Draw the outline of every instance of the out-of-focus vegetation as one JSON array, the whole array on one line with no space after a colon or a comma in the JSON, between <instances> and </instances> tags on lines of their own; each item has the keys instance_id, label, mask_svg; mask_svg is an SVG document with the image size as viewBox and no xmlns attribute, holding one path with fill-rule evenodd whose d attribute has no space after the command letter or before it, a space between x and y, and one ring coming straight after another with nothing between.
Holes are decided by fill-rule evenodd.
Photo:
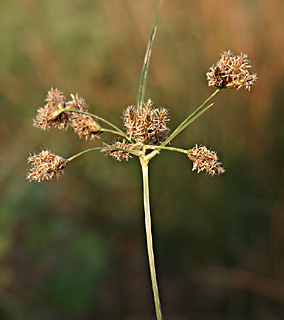
<instances>
[{"instance_id":1,"label":"out-of-focus vegetation","mask_svg":"<svg viewBox=\"0 0 284 320\"><path fill-rule=\"evenodd\" d=\"M121 127L121 110L136 102L140 72L149 35L154 22L158 1L148 0L80 0L67 1L1 0L0 5L1 48L0 53L0 133L1 137L0 174L0 320L154 319L154 314L145 243L140 170L135 158L127 163L119 163L99 153L88 154L71 163L60 180L38 184L25 181L28 154L46 146L64 158L101 142L84 142L71 132L51 131L41 132L32 127L32 120L50 88L56 87L68 94L77 92L88 101L90 111L109 119ZM185 148L202 143L217 150L227 174L212 178L191 172L191 162L180 154L162 152L150 165L150 183L157 268L165 319L221 320L225 319L278 320L284 317L284 182L283 175L284 145L283 112L284 98L284 4L282 0L221 1L176 0L163 3L151 61L146 95L159 105L169 108L171 116L170 128L174 128L213 91L207 86L205 74L210 66L218 60L221 51L230 49L236 53L247 52L259 79L250 92L225 89L215 100L215 106L176 139L174 144ZM110 142L113 138L105 133L104 141Z\"/></svg>"}]
</instances>

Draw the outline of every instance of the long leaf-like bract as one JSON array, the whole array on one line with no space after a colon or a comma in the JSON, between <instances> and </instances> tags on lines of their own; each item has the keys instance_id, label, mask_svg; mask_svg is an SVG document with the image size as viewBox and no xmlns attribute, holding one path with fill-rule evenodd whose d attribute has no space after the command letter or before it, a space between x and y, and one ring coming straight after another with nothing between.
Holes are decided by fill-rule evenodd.
<instances>
[{"instance_id":1,"label":"long leaf-like bract","mask_svg":"<svg viewBox=\"0 0 284 320\"><path fill-rule=\"evenodd\" d=\"M147 82L147 78L150 60L152 52L152 49L156 33L158 21L161 5L163 0L160 0L160 2L155 21L148 43L147 49L145 55L140 78L138 94L137 99L137 107L141 106L144 100L146 84Z\"/></svg>"}]
</instances>

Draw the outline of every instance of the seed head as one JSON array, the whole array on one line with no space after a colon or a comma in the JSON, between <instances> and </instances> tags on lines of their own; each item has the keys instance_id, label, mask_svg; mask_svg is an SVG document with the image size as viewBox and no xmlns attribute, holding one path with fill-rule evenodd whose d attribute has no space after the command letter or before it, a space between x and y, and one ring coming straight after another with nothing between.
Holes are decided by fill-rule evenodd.
<instances>
[{"instance_id":1,"label":"seed head","mask_svg":"<svg viewBox=\"0 0 284 320\"><path fill-rule=\"evenodd\" d=\"M125 139L122 140L124 141L116 141L111 145L104 143L103 144L105 148L101 151L109 155L118 161L124 160L127 161L130 159L128 158L132 158L132 156L129 152L125 151L126 150L135 151L136 149L139 153L139 149L141 148L141 145L127 143ZM125 150L117 150L118 148L121 149L125 149Z\"/></svg>"},{"instance_id":2,"label":"seed head","mask_svg":"<svg viewBox=\"0 0 284 320\"><path fill-rule=\"evenodd\" d=\"M67 129L68 125L68 114L64 113L65 103L65 99L66 101L64 94L60 90L52 88L48 93L47 98L44 100L48 103L43 107L38 109L36 117L33 121L33 125L38 128L42 130L49 130L52 125L60 129Z\"/></svg>"},{"instance_id":3,"label":"seed head","mask_svg":"<svg viewBox=\"0 0 284 320\"><path fill-rule=\"evenodd\" d=\"M216 152L209 150L204 146L199 146L198 148L197 144L193 149L188 150L187 154L189 158L193 163L193 166L192 171L197 170L197 173L201 173L200 172L205 170L207 174L211 175L212 176L221 174L225 172L224 168L221 167L222 163L217 161L219 161L217 154L216 153Z\"/></svg>"},{"instance_id":4,"label":"seed head","mask_svg":"<svg viewBox=\"0 0 284 320\"><path fill-rule=\"evenodd\" d=\"M40 182L44 180L51 180L54 176L57 178L64 174L64 169L68 162L67 160L53 153L48 150L43 150L41 153L32 155L33 156L28 157L28 163L31 163L31 167L27 175L27 179L30 181L35 181Z\"/></svg>"},{"instance_id":5,"label":"seed head","mask_svg":"<svg viewBox=\"0 0 284 320\"><path fill-rule=\"evenodd\" d=\"M257 74L249 74L248 70L251 66L247 54L243 54L236 56L229 50L221 53L221 58L216 64L212 66L206 74L209 86L213 86L219 88L235 88L240 89L241 87L245 87L245 89L250 90L251 87L257 79Z\"/></svg>"},{"instance_id":6,"label":"seed head","mask_svg":"<svg viewBox=\"0 0 284 320\"><path fill-rule=\"evenodd\" d=\"M123 115L124 125L126 129L127 134L137 142L140 143L145 143L150 142L154 144L159 144L165 140L169 131L167 124L169 120L168 115L168 110L164 108L152 108L152 103L149 99L148 102L139 107L130 106L124 111Z\"/></svg>"},{"instance_id":7,"label":"seed head","mask_svg":"<svg viewBox=\"0 0 284 320\"><path fill-rule=\"evenodd\" d=\"M86 139L90 138L90 140L94 140L95 138L99 138L99 135L101 131L101 126L90 116L78 113L73 112L72 114L72 118L70 124L74 129L74 130L78 135L81 139L84 136Z\"/></svg>"},{"instance_id":8,"label":"seed head","mask_svg":"<svg viewBox=\"0 0 284 320\"><path fill-rule=\"evenodd\" d=\"M72 100L67 102L66 105L68 109L74 109L82 111L88 111L88 106L83 98L78 96L78 94L75 95L75 97L72 93L71 96Z\"/></svg>"}]
</instances>

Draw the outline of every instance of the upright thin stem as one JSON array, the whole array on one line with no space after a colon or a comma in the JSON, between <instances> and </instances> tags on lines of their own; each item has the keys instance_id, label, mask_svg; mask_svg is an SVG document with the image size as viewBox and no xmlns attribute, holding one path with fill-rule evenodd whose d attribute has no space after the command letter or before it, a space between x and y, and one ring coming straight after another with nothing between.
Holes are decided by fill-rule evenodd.
<instances>
[{"instance_id":1,"label":"upright thin stem","mask_svg":"<svg viewBox=\"0 0 284 320\"><path fill-rule=\"evenodd\" d=\"M151 224L150 203L149 194L148 168L148 162L140 158L141 166L142 166L143 184L144 203L145 223L146 233L147 247L149 263L151 277L152 287L154 298L155 307L157 320L163 320L161 306L159 296L158 286L157 282L155 266L153 247L152 237Z\"/></svg>"}]
</instances>

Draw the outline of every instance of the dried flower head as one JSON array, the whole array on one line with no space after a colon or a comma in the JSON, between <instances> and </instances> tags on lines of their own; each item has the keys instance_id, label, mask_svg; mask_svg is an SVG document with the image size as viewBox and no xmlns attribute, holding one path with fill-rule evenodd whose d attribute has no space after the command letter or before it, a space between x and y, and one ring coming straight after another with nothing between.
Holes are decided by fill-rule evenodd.
<instances>
[{"instance_id":1,"label":"dried flower head","mask_svg":"<svg viewBox=\"0 0 284 320\"><path fill-rule=\"evenodd\" d=\"M70 95L72 99L72 100L67 102L66 105L67 108L69 109L73 109L83 111L88 111L88 106L83 98L78 96L78 94L75 95L71 94Z\"/></svg>"},{"instance_id":2,"label":"dried flower head","mask_svg":"<svg viewBox=\"0 0 284 320\"><path fill-rule=\"evenodd\" d=\"M219 160L217 155L216 152L209 150L204 146L199 146L198 148L197 144L193 149L188 150L187 154L189 158L193 163L193 166L192 171L197 170L198 173L205 170L207 174L211 175L212 176L221 174L225 172L224 168L221 166L222 164Z\"/></svg>"},{"instance_id":3,"label":"dried flower head","mask_svg":"<svg viewBox=\"0 0 284 320\"><path fill-rule=\"evenodd\" d=\"M88 111L88 107L84 99L76 94L75 97L72 93L71 96L72 100L66 102L66 99L64 95L60 90L52 88L48 93L46 100L47 104L43 107L38 109L37 117L34 120L34 126L42 130L50 130L51 125L58 128L67 130L69 125L73 126L75 130L79 135L80 137L83 135L87 137L89 136L94 137L94 132L100 131L100 126L90 117L79 115L78 113L66 111L64 110L71 109L86 112Z\"/></svg>"},{"instance_id":4,"label":"dried flower head","mask_svg":"<svg viewBox=\"0 0 284 320\"><path fill-rule=\"evenodd\" d=\"M165 140L169 131L167 124L169 120L168 115L168 110L164 108L152 108L152 103L149 99L148 102L139 107L130 106L124 111L123 115L124 125L126 129L127 134L136 141L142 143L150 142L154 144L159 144Z\"/></svg>"},{"instance_id":5,"label":"dried flower head","mask_svg":"<svg viewBox=\"0 0 284 320\"><path fill-rule=\"evenodd\" d=\"M101 126L90 116L78 113L73 112L72 114L72 118L70 123L74 130L78 135L81 139L83 136L87 139L90 138L90 140L94 140L95 138L99 138L99 135L101 131Z\"/></svg>"},{"instance_id":6,"label":"dried flower head","mask_svg":"<svg viewBox=\"0 0 284 320\"><path fill-rule=\"evenodd\" d=\"M36 117L33 121L34 122L34 126L42 130L49 130L52 125L60 129L67 129L68 125L68 114L64 113L65 103L65 99L66 101L64 94L60 90L52 88L48 93L47 98L44 100L48 103L43 107L38 109Z\"/></svg>"},{"instance_id":7,"label":"dried flower head","mask_svg":"<svg viewBox=\"0 0 284 320\"><path fill-rule=\"evenodd\" d=\"M136 150L138 155L141 145L127 143L125 139L122 140L124 141L116 141L111 145L104 143L103 144L105 148L101 151L108 154L112 157L118 161L124 160L126 161L130 160L128 159L133 157L132 156L129 152L126 151L128 150L132 152ZM125 149L123 150L117 150L119 149Z\"/></svg>"},{"instance_id":8,"label":"dried flower head","mask_svg":"<svg viewBox=\"0 0 284 320\"><path fill-rule=\"evenodd\" d=\"M51 180L54 176L57 178L64 174L64 169L68 162L67 160L53 153L48 150L43 150L41 153L28 157L28 163L31 163L31 168L26 178L30 181L35 181L40 182L44 180Z\"/></svg>"},{"instance_id":9,"label":"dried flower head","mask_svg":"<svg viewBox=\"0 0 284 320\"><path fill-rule=\"evenodd\" d=\"M248 69L251 68L250 62L248 58L247 54L243 54L236 56L229 50L222 53L221 58L216 64L212 66L206 74L209 86L213 86L219 88L235 88L239 89L244 86L246 89L250 90L251 84L252 86L257 79L257 74L250 74Z\"/></svg>"}]
</instances>

